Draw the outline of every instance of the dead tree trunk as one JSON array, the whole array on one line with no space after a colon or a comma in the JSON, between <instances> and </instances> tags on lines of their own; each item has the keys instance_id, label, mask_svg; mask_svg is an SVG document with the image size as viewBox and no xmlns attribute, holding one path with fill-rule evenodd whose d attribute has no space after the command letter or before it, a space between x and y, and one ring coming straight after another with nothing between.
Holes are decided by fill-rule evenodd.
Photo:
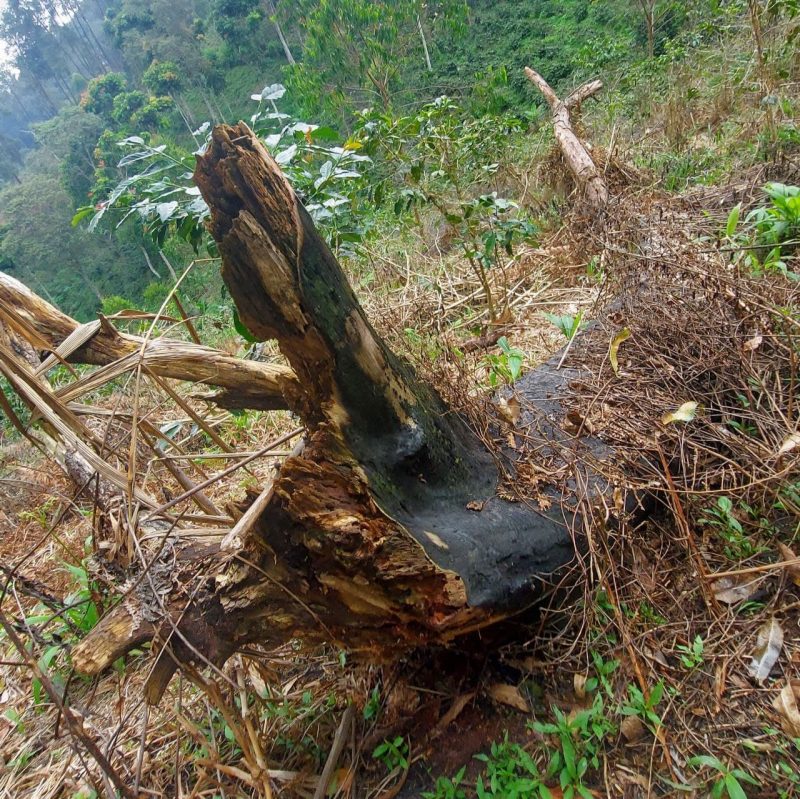
<instances>
[{"instance_id":1,"label":"dead tree trunk","mask_svg":"<svg viewBox=\"0 0 800 799\"><path fill-rule=\"evenodd\" d=\"M275 338L299 381L299 391L286 397L309 430L302 450L286 460L277 477L217 550L194 551L172 580L178 589L150 600L137 596L119 606L72 652L75 665L84 672L98 672L130 647L155 634L160 654L148 687L148 699L156 701L179 662L204 658L218 664L249 641L276 643L292 637L331 641L363 654L380 656L423 645L444 644L525 608L540 594L542 580L573 559L574 511L559 502L562 492L551 490L552 511L538 512L530 502L514 502L497 495L504 472L514 473L512 459L490 453L473 431L385 343L372 328L336 260L272 158L246 125L216 127L207 153L199 158L195 178L211 210L210 228L221 252L224 278L245 325L260 339ZM544 457L563 460L566 437L558 430L559 400L577 374L551 363L532 373L519 392L530 397L519 425L524 435L538 438ZM600 452L599 442L568 443L571 454L583 445Z\"/></svg>"},{"instance_id":2,"label":"dead tree trunk","mask_svg":"<svg viewBox=\"0 0 800 799\"><path fill-rule=\"evenodd\" d=\"M586 83L574 91L564 100L560 100L544 78L532 69L526 66L525 73L529 80L541 91L552 111L554 134L563 156L580 189L584 190L589 204L599 211L605 207L608 201L608 189L604 179L585 145L573 130L570 113L602 88L602 81L596 80Z\"/></svg>"},{"instance_id":3,"label":"dead tree trunk","mask_svg":"<svg viewBox=\"0 0 800 799\"><path fill-rule=\"evenodd\" d=\"M103 366L125 359L141 363L156 375L219 387L223 390L212 398L219 406L231 409L247 408L265 410L284 409L288 407L284 394L296 393L296 380L288 367L238 359L211 348L167 338L146 339L118 332L111 324L103 320L86 325L82 325L47 302L11 276L0 272L0 319L36 349L52 352L64 348L62 357L69 362Z\"/></svg>"}]
</instances>

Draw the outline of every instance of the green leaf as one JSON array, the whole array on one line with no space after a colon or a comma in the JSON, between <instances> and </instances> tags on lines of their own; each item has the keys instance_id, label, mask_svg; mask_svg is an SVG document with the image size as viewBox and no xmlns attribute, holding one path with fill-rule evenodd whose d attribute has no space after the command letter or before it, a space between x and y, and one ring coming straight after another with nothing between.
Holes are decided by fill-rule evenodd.
<instances>
[{"instance_id":1,"label":"green leaf","mask_svg":"<svg viewBox=\"0 0 800 799\"><path fill-rule=\"evenodd\" d=\"M709 767L721 772L725 772L725 767L718 758L708 755L699 755L691 757L687 761L687 765L694 767Z\"/></svg>"},{"instance_id":2,"label":"green leaf","mask_svg":"<svg viewBox=\"0 0 800 799\"><path fill-rule=\"evenodd\" d=\"M312 131L311 134L312 139L318 141L338 141L340 137L336 130L329 126L320 126Z\"/></svg>"},{"instance_id":3,"label":"green leaf","mask_svg":"<svg viewBox=\"0 0 800 799\"><path fill-rule=\"evenodd\" d=\"M659 681L654 687L651 691L648 704L652 708L657 706L661 700L663 696L664 688L665 687L663 681Z\"/></svg>"},{"instance_id":4,"label":"green leaf","mask_svg":"<svg viewBox=\"0 0 800 799\"><path fill-rule=\"evenodd\" d=\"M747 796L739 782L732 773L725 774L725 785L729 798L730 799L747 799Z\"/></svg>"},{"instance_id":5,"label":"green leaf","mask_svg":"<svg viewBox=\"0 0 800 799\"><path fill-rule=\"evenodd\" d=\"M576 765L575 761L576 753L571 739L565 736L561 736L561 745L566 767L571 775L576 775Z\"/></svg>"},{"instance_id":6,"label":"green leaf","mask_svg":"<svg viewBox=\"0 0 800 799\"><path fill-rule=\"evenodd\" d=\"M741 203L738 203L729 213L726 224L726 236L731 239L734 235L739 222L741 211Z\"/></svg>"},{"instance_id":7,"label":"green leaf","mask_svg":"<svg viewBox=\"0 0 800 799\"><path fill-rule=\"evenodd\" d=\"M259 341L259 339L253 336L249 330L241 320L236 309L233 309L233 321L234 327L238 334L248 342L251 343L255 343Z\"/></svg>"},{"instance_id":8,"label":"green leaf","mask_svg":"<svg viewBox=\"0 0 800 799\"><path fill-rule=\"evenodd\" d=\"M748 783L755 786L760 786L761 783L755 778L746 772L740 769L732 769L730 773L735 776L739 780Z\"/></svg>"},{"instance_id":9,"label":"green leaf","mask_svg":"<svg viewBox=\"0 0 800 799\"><path fill-rule=\"evenodd\" d=\"M72 218L71 223L72 226L75 227L84 219L94 214L96 210L94 206L86 206L79 209Z\"/></svg>"}]
</instances>

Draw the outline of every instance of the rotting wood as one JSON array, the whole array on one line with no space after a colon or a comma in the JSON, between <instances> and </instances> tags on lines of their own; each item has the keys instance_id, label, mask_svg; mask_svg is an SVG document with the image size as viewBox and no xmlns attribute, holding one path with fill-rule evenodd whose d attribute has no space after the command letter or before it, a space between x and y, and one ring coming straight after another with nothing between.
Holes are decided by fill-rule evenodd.
<instances>
[{"instance_id":1,"label":"rotting wood","mask_svg":"<svg viewBox=\"0 0 800 799\"><path fill-rule=\"evenodd\" d=\"M544 78L530 67L525 67L525 75L539 90L545 98L552 111L554 134L563 156L579 187L585 191L586 199L592 207L599 211L607 205L609 196L607 185L586 146L574 131L571 119L571 112L579 107L586 100L603 88L600 79L587 82L575 90L565 100L560 100Z\"/></svg>"},{"instance_id":2,"label":"rotting wood","mask_svg":"<svg viewBox=\"0 0 800 799\"><path fill-rule=\"evenodd\" d=\"M0 319L36 349L55 351L71 336L80 336L82 330L86 330L85 341L63 358L69 362L104 366L128 358L132 369L140 361L158 376L215 386L223 390L209 397L221 407L232 409L275 410L287 408L286 394L297 394L296 380L290 369L284 366L234 358L213 348L162 337L146 339L117 331L107 322L95 322L85 327L37 295L20 282L7 274L0 272Z\"/></svg>"},{"instance_id":3,"label":"rotting wood","mask_svg":"<svg viewBox=\"0 0 800 799\"><path fill-rule=\"evenodd\" d=\"M372 328L338 264L276 164L248 126L215 127L208 151L197 160L196 181L211 210L211 230L222 255L223 276L244 323L258 339L275 338L299 381L300 391L286 396L307 429L304 448L288 458L235 541L185 554L172 583L180 588L164 599L168 611L153 638L157 658L145 691L149 702L158 700L179 663L207 660L217 665L248 642L279 643L291 638L332 642L365 656L384 657L424 645L444 645L522 610L538 598L547 579L575 557L572 530L582 527L574 507L553 484L540 512L529 502L510 501L497 492L505 474L514 472L513 459L489 452L482 441L403 360L395 356ZM601 442L569 437L557 427L563 408L560 401L580 372L552 361L527 375L516 387L524 405L517 433L537 443L537 452L565 472L565 452L571 468L581 470L581 451L590 460L609 456ZM115 611L73 651L73 664L84 673L97 673L123 651L130 630L141 643L141 627L132 628L136 598ZM608 486L587 467L570 486L607 494Z\"/></svg>"}]
</instances>

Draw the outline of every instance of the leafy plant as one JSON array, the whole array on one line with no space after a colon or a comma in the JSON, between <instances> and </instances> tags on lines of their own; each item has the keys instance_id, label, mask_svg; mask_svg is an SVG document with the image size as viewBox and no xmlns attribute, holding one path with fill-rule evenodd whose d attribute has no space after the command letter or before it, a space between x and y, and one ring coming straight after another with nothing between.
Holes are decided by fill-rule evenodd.
<instances>
[{"instance_id":1,"label":"leafy plant","mask_svg":"<svg viewBox=\"0 0 800 799\"><path fill-rule=\"evenodd\" d=\"M545 318L559 330L565 337L570 342L585 324L582 320L584 311L580 310L576 315L559 315L547 313L544 314Z\"/></svg>"},{"instance_id":2,"label":"leafy plant","mask_svg":"<svg viewBox=\"0 0 800 799\"><path fill-rule=\"evenodd\" d=\"M390 772L398 768L404 770L408 769L409 765L408 759L409 749L407 741L400 735L391 740L385 740L374 749L372 755L373 758L382 762Z\"/></svg>"},{"instance_id":3,"label":"leafy plant","mask_svg":"<svg viewBox=\"0 0 800 799\"><path fill-rule=\"evenodd\" d=\"M724 549L726 556L732 560L739 560L753 556L762 550L747 535L741 522L737 516L731 498L722 496L717 499L716 504L704 512L700 519L700 524L713 528L726 543Z\"/></svg>"},{"instance_id":4,"label":"leafy plant","mask_svg":"<svg viewBox=\"0 0 800 799\"><path fill-rule=\"evenodd\" d=\"M723 239L731 249L733 263L742 263L755 277L764 272L778 272L793 280L800 279L796 272L789 269L786 258L796 252L800 243L800 187L773 182L765 185L764 192L771 201L768 205L757 207L748 214L740 229L741 205L735 206L729 213L723 233Z\"/></svg>"},{"instance_id":5,"label":"leafy plant","mask_svg":"<svg viewBox=\"0 0 800 799\"><path fill-rule=\"evenodd\" d=\"M507 339L504 335L498 340L499 354L486 355L484 360L488 367L490 385L494 388L501 382L511 385L517 380L521 372L525 357L524 352L511 346Z\"/></svg>"},{"instance_id":6,"label":"leafy plant","mask_svg":"<svg viewBox=\"0 0 800 799\"><path fill-rule=\"evenodd\" d=\"M289 115L278 111L275 103L287 90L280 84L272 84L253 97L260 105L249 121L284 172L314 220L329 236L334 244L359 241L365 233L353 214L356 190L362 175L359 167L371 158L356 151L362 147L357 141L348 141L342 146L335 145L340 136L332 128L293 120ZM131 217L138 218L157 244L162 247L168 235L175 235L189 243L197 253L204 243L213 254L215 249L205 230L208 208L193 181L195 157L203 148L191 153L166 144L152 145L141 135L125 137L116 144L128 152L117 162L117 170L133 172L117 183L104 201L78 210L73 219L73 226L90 217L89 230L94 230L112 209L117 211L116 229ZM193 133L197 136L209 136L210 123L205 123Z\"/></svg>"},{"instance_id":7,"label":"leafy plant","mask_svg":"<svg viewBox=\"0 0 800 799\"><path fill-rule=\"evenodd\" d=\"M389 111L377 112L371 109L360 115L357 136L367 152L375 155L383 169L383 179L376 182L373 197L376 205L389 201L396 215L413 214L416 223L422 230L421 209L431 209L437 212L453 243L459 247L473 270L483 290L490 318L497 319L498 305L486 272L501 263L504 257L512 256L517 243L535 237L536 228L515 203L487 189L499 167L497 158L510 131L519 129L519 122L510 117L465 118L461 110L450 98L443 96L409 116L395 116Z\"/></svg>"},{"instance_id":8,"label":"leafy plant","mask_svg":"<svg viewBox=\"0 0 800 799\"><path fill-rule=\"evenodd\" d=\"M585 684L585 690L592 694L598 687L602 687L604 693L609 699L613 698L614 694L613 686L611 685L610 678L619 666L619 660L614 659L605 661L600 653L592 650L591 655L596 676L588 678Z\"/></svg>"},{"instance_id":9,"label":"leafy plant","mask_svg":"<svg viewBox=\"0 0 800 799\"><path fill-rule=\"evenodd\" d=\"M663 697L665 687L663 681L659 681L653 688L646 697L638 686L632 684L628 684L628 701L620 707L620 712L626 716L636 716L655 733L662 725L662 718L654 711Z\"/></svg>"},{"instance_id":10,"label":"leafy plant","mask_svg":"<svg viewBox=\"0 0 800 799\"><path fill-rule=\"evenodd\" d=\"M716 771L717 775L714 779L709 796L713 799L720 799L726 796L730 799L748 799L742 783L760 787L760 782L746 772L737 768L731 769L724 764L716 757L709 755L699 755L687 759L687 765L697 769L710 768Z\"/></svg>"},{"instance_id":11,"label":"leafy plant","mask_svg":"<svg viewBox=\"0 0 800 799\"><path fill-rule=\"evenodd\" d=\"M539 767L530 754L517 744L509 742L507 736L503 742L493 742L489 754L476 754L475 759L484 763L484 772L478 777L475 788L478 799L487 799L492 796L498 799L525 799L536 797L540 799L551 799L552 795L545 783Z\"/></svg>"},{"instance_id":12,"label":"leafy plant","mask_svg":"<svg viewBox=\"0 0 800 799\"><path fill-rule=\"evenodd\" d=\"M771 205L754 209L747 217L747 221L754 229L756 242L762 245L781 248L785 252L792 252L800 243L800 187L771 182L764 187L764 191L771 200Z\"/></svg>"},{"instance_id":13,"label":"leafy plant","mask_svg":"<svg viewBox=\"0 0 800 799\"><path fill-rule=\"evenodd\" d=\"M698 668L704 664L704 642L701 636L697 635L690 645L678 644L675 649L680 653L680 661L683 666L690 671Z\"/></svg>"},{"instance_id":14,"label":"leafy plant","mask_svg":"<svg viewBox=\"0 0 800 799\"><path fill-rule=\"evenodd\" d=\"M452 779L444 776L439 776L436 781L433 791L421 792L422 799L466 799L466 792L460 787L466 771L466 766L463 766Z\"/></svg>"},{"instance_id":15,"label":"leafy plant","mask_svg":"<svg viewBox=\"0 0 800 799\"><path fill-rule=\"evenodd\" d=\"M381 707L381 695L379 686L375 686L371 692L369 697L364 707L362 715L365 721L368 721L377 717Z\"/></svg>"},{"instance_id":16,"label":"leafy plant","mask_svg":"<svg viewBox=\"0 0 800 799\"><path fill-rule=\"evenodd\" d=\"M605 739L617 731L617 725L606 715L603 694L596 694L590 708L577 712L571 717L553 706L555 723L532 722L531 728L542 734L555 736L559 746L551 751L547 772L548 778L557 778L565 799L571 799L576 795L589 799L593 795L584 783L584 778L589 770L599 768L600 762L599 758L601 747Z\"/></svg>"}]
</instances>

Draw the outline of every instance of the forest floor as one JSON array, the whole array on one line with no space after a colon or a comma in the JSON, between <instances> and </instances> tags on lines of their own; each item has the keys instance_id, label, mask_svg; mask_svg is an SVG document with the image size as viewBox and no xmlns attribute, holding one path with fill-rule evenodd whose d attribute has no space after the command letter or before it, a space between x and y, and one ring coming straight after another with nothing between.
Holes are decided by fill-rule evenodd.
<instances>
[{"instance_id":1,"label":"forest floor","mask_svg":"<svg viewBox=\"0 0 800 799\"><path fill-rule=\"evenodd\" d=\"M640 469L620 491L649 491L648 510L592 526L581 558L543 606L475 639L459 651L423 652L391 664L369 665L333 647L310 651L293 641L273 652L250 649L234 656L219 674L176 678L158 706L146 710L141 689L151 663L146 652L133 653L94 681L80 678L69 669L69 643L92 623L86 610L107 603L115 587L111 571L89 556L100 551L131 559L134 547L123 526L97 516L88 498L24 442L2 445L0 564L15 574L5 602L19 632L29 636L32 655L80 719L80 733L96 742L134 797L262 797L265 771L275 796L313 797L331 749L343 743L327 793L331 797L511 797L800 796L800 565L796 562L800 477L786 420L766 394L787 390L781 369L796 369L792 336L798 322L795 284L778 274L745 279L732 268L719 235L734 204L754 205L765 180L798 177L790 163L755 172L734 185L673 198L654 191L645 178L609 165L617 202L604 225L572 213L493 277L509 302L503 331L531 369L564 346L564 336L542 313L596 320L629 334L616 343L617 369L608 366L608 354L573 347L566 356L592 368L594 376L576 422L606 433ZM421 241L405 261L379 248L370 253L369 279L353 280L376 328L454 400L485 405L493 341L470 335L481 291L467 269L442 246ZM113 791L16 649L4 638L0 666L0 797L90 799ZM227 460L196 458L212 449L203 430L150 385L123 384L91 396L92 405L109 410L132 402L193 456L199 474L223 469ZM225 415L182 390L184 398L232 450L253 452L293 427L287 413ZM273 453L208 488L208 498L223 508L257 494L285 453ZM752 392L727 421L703 413L706 396L746 392ZM154 467L139 475L141 487L167 500L181 490L169 475ZM123 463L128 454L124 429L105 427ZM694 400L698 418L663 420ZM787 309L783 328L770 309ZM192 531L209 540L225 531ZM743 281L729 297L732 276Z\"/></svg>"}]
</instances>

